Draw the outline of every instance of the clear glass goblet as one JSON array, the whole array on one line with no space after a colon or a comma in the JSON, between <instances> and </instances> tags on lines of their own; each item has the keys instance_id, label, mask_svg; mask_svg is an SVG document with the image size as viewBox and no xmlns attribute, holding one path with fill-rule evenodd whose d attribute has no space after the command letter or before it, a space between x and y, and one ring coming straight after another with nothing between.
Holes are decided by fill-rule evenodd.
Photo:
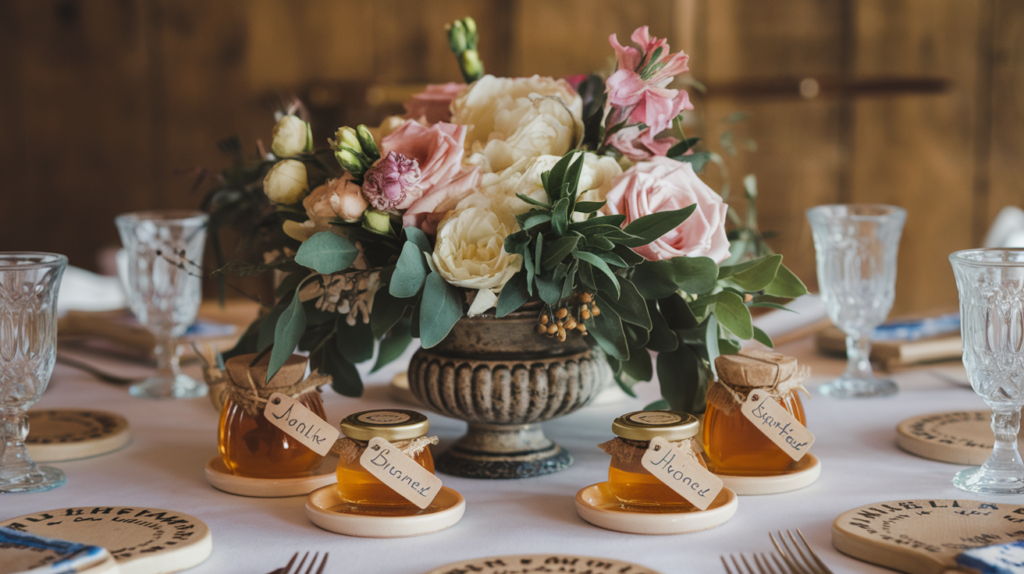
<instances>
[{"instance_id":1,"label":"clear glass goblet","mask_svg":"<svg viewBox=\"0 0 1024 574\"><path fill-rule=\"evenodd\" d=\"M875 378L870 363L870 333L886 320L894 301L898 245L906 217L906 210L895 206L866 204L816 206L807 211L815 244L819 290L828 315L832 322L846 334L848 365L841 377L819 388L823 394L842 398L883 396L897 393L897 385L892 381Z\"/></svg>"},{"instance_id":2,"label":"clear glass goblet","mask_svg":"<svg viewBox=\"0 0 1024 574\"><path fill-rule=\"evenodd\" d=\"M196 319L201 299L201 271L206 232L207 215L197 211L171 210L155 210L120 215L115 219L128 259L126 282L130 307L137 319L153 333L156 341L155 351L159 373L130 387L130 395L143 398L189 398L205 396L208 390L206 385L180 372L178 339Z\"/></svg>"},{"instance_id":3,"label":"clear glass goblet","mask_svg":"<svg viewBox=\"0 0 1024 574\"><path fill-rule=\"evenodd\" d=\"M0 493L29 492L48 490L64 484L65 476L60 469L36 466L28 453L24 442L29 430L26 410L40 398L48 383L54 367L57 325L57 299L60 282L68 261L62 254L28 253L0 253L0 442Z\"/></svg>"},{"instance_id":4,"label":"clear glass goblet","mask_svg":"<svg viewBox=\"0 0 1024 574\"><path fill-rule=\"evenodd\" d=\"M963 360L972 387L986 402L992 410L992 427L995 438L993 453L983 465L958 472L953 479L954 486L967 491L986 494L1024 494L1024 464L1017 448L1017 436L1024 399L1024 249L977 249L955 252L949 256L953 268L959 293Z\"/></svg>"}]
</instances>

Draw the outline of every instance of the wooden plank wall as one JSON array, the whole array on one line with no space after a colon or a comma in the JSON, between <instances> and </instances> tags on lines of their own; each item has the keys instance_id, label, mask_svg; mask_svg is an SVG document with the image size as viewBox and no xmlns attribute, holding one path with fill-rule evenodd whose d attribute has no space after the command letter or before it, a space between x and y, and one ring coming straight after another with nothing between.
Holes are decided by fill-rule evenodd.
<instances>
[{"instance_id":1,"label":"wooden plank wall","mask_svg":"<svg viewBox=\"0 0 1024 574\"><path fill-rule=\"evenodd\" d=\"M301 92L315 82L395 84L451 81L459 78L440 31L444 23L467 14L476 18L482 32L481 53L490 73L568 75L607 67L612 53L605 40L613 32L623 41L642 23L690 54L695 76L713 88L706 97L694 94L700 113L695 120L713 143L726 128L757 141L757 151L730 158L730 179L735 189L746 173L758 175L762 228L780 233L771 242L801 277L814 286L813 248L803 210L827 202L879 201L903 205L910 213L901 249L896 313L922 312L955 305L956 293L946 257L951 251L979 244L986 228L1002 205L1023 205L1024 81L1018 72L1024 64L1024 7L1015 0L651 0L643 2L512 0L217 0L0 0L0 250L33 249L66 252L74 264L94 269L97 249L118 243L111 219L120 212L149 207L195 206L199 198L188 195L189 179L172 175L178 169L222 164L215 142L235 133L247 143L269 138L272 92ZM944 94L828 95L810 99L784 95L715 95L714 87L744 82L806 77L840 79L879 77L946 77L951 86ZM727 126L721 121L739 110L751 114L741 126Z\"/></svg>"}]
</instances>

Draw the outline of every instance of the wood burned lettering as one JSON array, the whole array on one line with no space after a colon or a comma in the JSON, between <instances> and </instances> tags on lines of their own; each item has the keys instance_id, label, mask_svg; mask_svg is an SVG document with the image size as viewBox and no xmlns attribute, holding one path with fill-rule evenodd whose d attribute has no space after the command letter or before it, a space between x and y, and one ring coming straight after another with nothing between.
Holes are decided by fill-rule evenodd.
<instances>
[{"instance_id":1,"label":"wood burned lettering","mask_svg":"<svg viewBox=\"0 0 1024 574\"><path fill-rule=\"evenodd\" d=\"M443 486L441 480L393 445L388 441L379 437L374 437L369 442L359 461L361 466L395 492L402 496L421 509L426 509Z\"/></svg>"},{"instance_id":2,"label":"wood burned lettering","mask_svg":"<svg viewBox=\"0 0 1024 574\"><path fill-rule=\"evenodd\" d=\"M340 431L326 422L315 413L294 399L280 393L273 393L268 400L263 414L271 423L321 456L326 456L338 438Z\"/></svg>"},{"instance_id":3,"label":"wood burned lettering","mask_svg":"<svg viewBox=\"0 0 1024 574\"><path fill-rule=\"evenodd\" d=\"M769 394L762 391L755 390L751 392L741 408L743 415L760 431L795 461L799 461L809 450L814 441L814 435Z\"/></svg>"},{"instance_id":4,"label":"wood burned lettering","mask_svg":"<svg viewBox=\"0 0 1024 574\"><path fill-rule=\"evenodd\" d=\"M724 484L722 480L702 466L697 460L692 451L687 452L675 447L663 437L655 437L651 441L641 460L643 468L699 509L706 510L722 490Z\"/></svg>"}]
</instances>

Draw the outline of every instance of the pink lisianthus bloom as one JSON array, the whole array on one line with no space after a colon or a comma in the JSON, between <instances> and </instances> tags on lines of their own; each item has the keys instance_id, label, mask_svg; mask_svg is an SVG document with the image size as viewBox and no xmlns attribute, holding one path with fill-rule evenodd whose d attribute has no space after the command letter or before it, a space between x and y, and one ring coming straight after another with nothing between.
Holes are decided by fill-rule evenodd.
<instances>
[{"instance_id":1,"label":"pink lisianthus bloom","mask_svg":"<svg viewBox=\"0 0 1024 574\"><path fill-rule=\"evenodd\" d=\"M450 122L452 115L450 109L450 103L468 86L465 84L452 82L444 84L432 84L427 86L425 91L416 94L410 99L403 103L406 113L405 119L421 120L430 125L440 122Z\"/></svg>"},{"instance_id":2,"label":"pink lisianthus bloom","mask_svg":"<svg viewBox=\"0 0 1024 574\"><path fill-rule=\"evenodd\" d=\"M613 117L611 123L627 120L632 123L645 123L655 135L670 127L673 120L682 110L693 109L686 91L665 88L675 76L688 70L688 56L681 51L671 55L667 41L649 36L648 26L638 28L630 37L641 49L620 46L616 35L611 35L609 40L616 53L619 68L607 81L608 105L622 109L623 117Z\"/></svg>"},{"instance_id":3,"label":"pink lisianthus bloom","mask_svg":"<svg viewBox=\"0 0 1024 574\"><path fill-rule=\"evenodd\" d=\"M628 159L634 162L639 162L655 156L665 156L670 148L681 140L668 136L656 139L652 137L650 128L640 130L638 125L619 130L609 138L608 143L617 149Z\"/></svg>"},{"instance_id":4,"label":"pink lisianthus bloom","mask_svg":"<svg viewBox=\"0 0 1024 574\"><path fill-rule=\"evenodd\" d=\"M380 147L382 159L369 170L364 182L363 191L369 201L376 206L375 199L389 205L388 210L401 211L407 210L418 200L450 184L461 172L467 127L441 122L428 127L413 121L409 121L382 139ZM414 177L413 163L419 172L419 178Z\"/></svg>"},{"instance_id":5,"label":"pink lisianthus bloom","mask_svg":"<svg viewBox=\"0 0 1024 574\"><path fill-rule=\"evenodd\" d=\"M654 157L632 167L617 178L608 194L605 209L609 214L626 214L624 226L641 217L658 212L676 210L696 204L696 210L680 225L649 244L633 250L652 262L682 256L707 256L719 264L730 256L729 245L725 229L728 207L719 195L699 179L689 162L682 162L664 157Z\"/></svg>"},{"instance_id":6,"label":"pink lisianthus bloom","mask_svg":"<svg viewBox=\"0 0 1024 574\"><path fill-rule=\"evenodd\" d=\"M450 211L454 209L460 201L477 190L481 177L481 166L472 166L464 170L446 186L436 188L413 203L403 216L403 227L417 227L430 236L436 235L438 225Z\"/></svg>"}]
</instances>

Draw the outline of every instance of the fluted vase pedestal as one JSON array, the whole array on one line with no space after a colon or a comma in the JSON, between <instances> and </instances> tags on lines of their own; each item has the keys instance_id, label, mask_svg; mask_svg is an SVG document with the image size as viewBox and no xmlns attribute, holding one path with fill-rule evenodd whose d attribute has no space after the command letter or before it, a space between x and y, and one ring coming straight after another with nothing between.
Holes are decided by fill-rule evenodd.
<instances>
[{"instance_id":1,"label":"fluted vase pedestal","mask_svg":"<svg viewBox=\"0 0 1024 574\"><path fill-rule=\"evenodd\" d=\"M535 333L537 311L523 311L498 319L488 316L461 319L442 343L430 349L421 349L414 354L408 372L410 389L426 406L442 414L468 422L468 432L450 448L436 458L436 468L444 473L471 478L523 478L553 473L569 467L573 463L570 453L544 435L541 423L572 412L588 404L612 379L611 371L599 350L591 350L580 334L573 331L564 343Z\"/></svg>"}]
</instances>

